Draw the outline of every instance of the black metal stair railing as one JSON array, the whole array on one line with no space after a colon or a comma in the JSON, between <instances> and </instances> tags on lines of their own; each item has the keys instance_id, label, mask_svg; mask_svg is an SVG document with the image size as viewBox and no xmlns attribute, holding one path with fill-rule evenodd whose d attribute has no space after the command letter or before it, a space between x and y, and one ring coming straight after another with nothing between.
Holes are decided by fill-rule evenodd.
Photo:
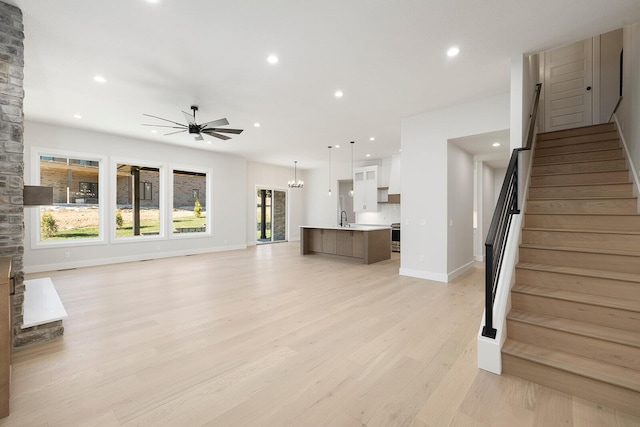
<instances>
[{"instance_id":1,"label":"black metal stair railing","mask_svg":"<svg viewBox=\"0 0 640 427\"><path fill-rule=\"evenodd\" d=\"M529 125L526 145L522 148L518 148L513 150L508 167L485 243L485 324L481 335L491 338L495 338L497 333L493 323L493 309L501 267L504 256L504 251L508 236L512 215L520 213L518 202L518 189L519 155L521 151L530 150L532 145L539 100L542 84L538 83L535 87L533 105L529 119Z\"/></svg>"}]
</instances>

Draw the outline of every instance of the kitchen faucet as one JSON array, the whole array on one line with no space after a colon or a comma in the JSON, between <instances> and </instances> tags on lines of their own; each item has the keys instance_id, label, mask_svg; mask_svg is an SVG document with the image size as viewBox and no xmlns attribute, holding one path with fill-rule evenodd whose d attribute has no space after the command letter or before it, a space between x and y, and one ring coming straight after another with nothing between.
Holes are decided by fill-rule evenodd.
<instances>
[{"instance_id":1,"label":"kitchen faucet","mask_svg":"<svg viewBox=\"0 0 640 427\"><path fill-rule=\"evenodd\" d=\"M347 227L348 225L348 219L346 211L342 210L344 211L341 211L340 225L340 227Z\"/></svg>"}]
</instances>

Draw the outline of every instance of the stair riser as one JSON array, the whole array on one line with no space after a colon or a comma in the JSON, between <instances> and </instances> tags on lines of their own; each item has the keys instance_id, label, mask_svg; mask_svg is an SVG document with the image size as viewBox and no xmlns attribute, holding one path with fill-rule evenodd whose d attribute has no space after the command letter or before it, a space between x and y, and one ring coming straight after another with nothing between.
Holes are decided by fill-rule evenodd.
<instances>
[{"instance_id":1,"label":"stair riser","mask_svg":"<svg viewBox=\"0 0 640 427\"><path fill-rule=\"evenodd\" d=\"M545 156L535 155L533 161L533 165L536 166L559 163L578 162L601 160L606 160L623 159L622 148L616 148L618 149L593 151L576 153Z\"/></svg>"},{"instance_id":2,"label":"stair riser","mask_svg":"<svg viewBox=\"0 0 640 427\"><path fill-rule=\"evenodd\" d=\"M546 264L550 265L602 270L629 273L640 274L640 257L625 255L617 255L596 253L567 251L543 249L521 247L519 251L520 261L524 263Z\"/></svg>"},{"instance_id":3,"label":"stair riser","mask_svg":"<svg viewBox=\"0 0 640 427\"><path fill-rule=\"evenodd\" d=\"M512 301L512 309L517 310L543 314L598 325L626 330L640 333L640 313L622 309L584 304L577 302L569 301L512 291L511 295Z\"/></svg>"},{"instance_id":4,"label":"stair riser","mask_svg":"<svg viewBox=\"0 0 640 427\"><path fill-rule=\"evenodd\" d=\"M593 184L625 183L630 181L629 172L627 171L617 171L613 172L582 173L574 174L547 175L541 176L531 176L530 181L531 185L536 187L540 186L551 185L555 186L559 185L564 186L570 185Z\"/></svg>"},{"instance_id":5,"label":"stair riser","mask_svg":"<svg viewBox=\"0 0 640 427\"><path fill-rule=\"evenodd\" d=\"M532 176L536 176L550 174L566 174L573 173L596 172L628 170L624 159L620 159L616 160L605 160L586 162L549 165L535 166L532 169Z\"/></svg>"},{"instance_id":6,"label":"stair riser","mask_svg":"<svg viewBox=\"0 0 640 427\"><path fill-rule=\"evenodd\" d=\"M610 184L602 185L580 186L581 185L573 186L543 187L533 187L529 189L529 199L554 198L570 198L601 197L633 197L633 190L631 182L625 184Z\"/></svg>"},{"instance_id":7,"label":"stair riser","mask_svg":"<svg viewBox=\"0 0 640 427\"><path fill-rule=\"evenodd\" d=\"M523 230L522 235L522 243L529 244L552 246L560 246L582 248L636 251L640 249L640 235L611 234L553 231Z\"/></svg>"},{"instance_id":8,"label":"stair riser","mask_svg":"<svg viewBox=\"0 0 640 427\"><path fill-rule=\"evenodd\" d=\"M627 231L640 232L640 216L636 215L619 215L614 218L604 215L579 215L565 214L561 215L553 214L525 214L525 226L529 228L575 229L582 229L612 231Z\"/></svg>"},{"instance_id":9,"label":"stair riser","mask_svg":"<svg viewBox=\"0 0 640 427\"><path fill-rule=\"evenodd\" d=\"M583 200L551 199L530 199L527 203L527 212L536 213L563 213L608 214L633 214L637 212L637 200L633 198L631 199L587 199Z\"/></svg>"},{"instance_id":10,"label":"stair riser","mask_svg":"<svg viewBox=\"0 0 640 427\"><path fill-rule=\"evenodd\" d=\"M537 346L593 359L623 367L634 369L640 366L640 348L584 336L527 323L507 319L507 328L509 338L525 343Z\"/></svg>"},{"instance_id":11,"label":"stair riser","mask_svg":"<svg viewBox=\"0 0 640 427\"><path fill-rule=\"evenodd\" d=\"M601 278L534 270L521 268L516 268L516 283L523 285L541 286L559 290L573 292L579 292L587 294L609 297L614 295L618 298L631 301L640 301L640 283L636 282L621 281Z\"/></svg>"},{"instance_id":12,"label":"stair riser","mask_svg":"<svg viewBox=\"0 0 640 427\"><path fill-rule=\"evenodd\" d=\"M536 157L539 156L543 156L560 154L575 153L588 151L620 148L620 142L617 138L612 140L592 142L588 143L556 146L545 148L538 146L536 147L535 152Z\"/></svg>"},{"instance_id":13,"label":"stair riser","mask_svg":"<svg viewBox=\"0 0 640 427\"><path fill-rule=\"evenodd\" d=\"M605 132L561 138L545 140L537 140L536 147L541 148L548 148L561 146L574 145L612 140L618 139L618 135L616 131L612 131L608 132Z\"/></svg>"},{"instance_id":14,"label":"stair riser","mask_svg":"<svg viewBox=\"0 0 640 427\"><path fill-rule=\"evenodd\" d=\"M611 407L636 416L640 416L640 393L621 387L605 383L568 372L516 357L503 353L502 358L503 373L509 374L573 395Z\"/></svg>"},{"instance_id":15,"label":"stair riser","mask_svg":"<svg viewBox=\"0 0 640 427\"><path fill-rule=\"evenodd\" d=\"M615 123L604 123L606 124L601 124L582 127L542 133L538 134L536 139L539 141L568 137L614 131L617 129Z\"/></svg>"}]
</instances>

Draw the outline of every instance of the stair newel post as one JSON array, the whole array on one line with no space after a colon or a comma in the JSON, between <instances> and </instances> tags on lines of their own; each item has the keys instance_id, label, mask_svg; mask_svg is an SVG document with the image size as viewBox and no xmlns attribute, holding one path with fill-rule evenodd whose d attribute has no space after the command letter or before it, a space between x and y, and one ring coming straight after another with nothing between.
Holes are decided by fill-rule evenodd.
<instances>
[{"instance_id":1,"label":"stair newel post","mask_svg":"<svg viewBox=\"0 0 640 427\"><path fill-rule=\"evenodd\" d=\"M485 244L486 254L485 283L485 325L483 328L482 335L490 338L495 339L497 331L493 326L493 247L489 244Z\"/></svg>"}]
</instances>

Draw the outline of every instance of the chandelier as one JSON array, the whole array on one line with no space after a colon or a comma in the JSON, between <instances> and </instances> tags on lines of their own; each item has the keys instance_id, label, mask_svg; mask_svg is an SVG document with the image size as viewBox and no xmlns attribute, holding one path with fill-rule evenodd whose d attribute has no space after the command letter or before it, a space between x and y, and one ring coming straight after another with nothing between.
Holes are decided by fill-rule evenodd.
<instances>
[{"instance_id":1,"label":"chandelier","mask_svg":"<svg viewBox=\"0 0 640 427\"><path fill-rule=\"evenodd\" d=\"M291 188L301 188L304 186L304 182L300 180L297 180L297 161L294 161L294 179L289 181L288 183L288 187Z\"/></svg>"}]
</instances>

